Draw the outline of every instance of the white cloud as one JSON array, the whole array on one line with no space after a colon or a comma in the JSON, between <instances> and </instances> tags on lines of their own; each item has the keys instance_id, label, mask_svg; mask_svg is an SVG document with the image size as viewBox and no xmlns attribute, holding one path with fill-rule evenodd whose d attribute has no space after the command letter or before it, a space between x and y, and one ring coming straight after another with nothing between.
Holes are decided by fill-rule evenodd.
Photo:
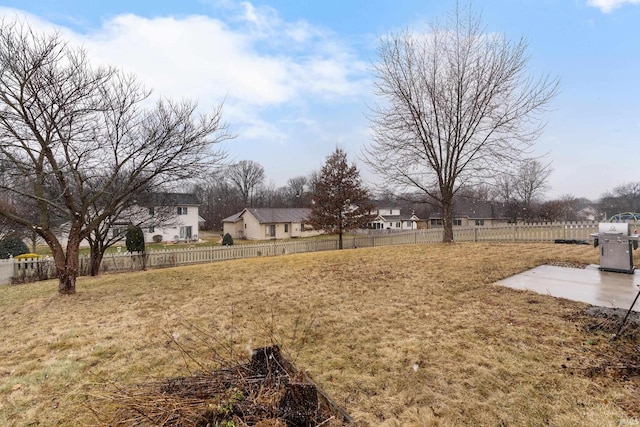
<instances>
[{"instance_id":1,"label":"white cloud","mask_svg":"<svg viewBox=\"0 0 640 427\"><path fill-rule=\"evenodd\" d=\"M640 0L588 0L589 5L600 9L604 13L609 13L618 8L628 4L631 5L640 5Z\"/></svg>"},{"instance_id":2,"label":"white cloud","mask_svg":"<svg viewBox=\"0 0 640 427\"><path fill-rule=\"evenodd\" d=\"M97 33L92 34L83 42L88 50L103 62L120 65L132 71L144 82L164 95L201 99L210 97L220 99L226 96L232 102L239 100L244 103L262 105L283 103L295 95L294 91L287 81L289 60L256 53L252 47L252 40L240 33L232 31L223 22L202 16L194 16L178 19L172 17L148 19L132 15L116 17Z\"/></svg>"},{"instance_id":3,"label":"white cloud","mask_svg":"<svg viewBox=\"0 0 640 427\"><path fill-rule=\"evenodd\" d=\"M280 173L282 157L272 161L275 165L271 170L269 157L284 149L303 154L307 164L310 156L324 156L327 141L335 141L338 126L327 127L326 122L314 125L320 116L333 121L329 116L342 105L364 105L363 99L370 95L368 65L362 60L332 32L304 21L284 22L273 8L229 1L219 4L216 15L168 16L149 18L129 14L112 17L87 33L76 33L67 28L56 27L63 39L83 45L94 63L111 64L132 73L157 96L176 98L197 99L204 112L224 100L224 118L239 137L228 145L231 157L256 160L265 166L268 174ZM39 30L55 28L52 24L19 11L10 11L21 16ZM339 126L343 134L352 135L368 125L364 121L356 123L352 120ZM298 176L318 165L305 165L300 162L290 162L299 170L290 172ZM269 175L277 179L288 178Z\"/></svg>"}]
</instances>

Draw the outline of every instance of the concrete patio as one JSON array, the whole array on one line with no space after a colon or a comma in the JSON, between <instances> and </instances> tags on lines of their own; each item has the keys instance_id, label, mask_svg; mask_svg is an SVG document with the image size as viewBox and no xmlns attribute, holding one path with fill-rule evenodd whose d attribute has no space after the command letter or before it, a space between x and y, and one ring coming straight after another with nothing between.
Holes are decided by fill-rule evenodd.
<instances>
[{"instance_id":1,"label":"concrete patio","mask_svg":"<svg viewBox=\"0 0 640 427\"><path fill-rule=\"evenodd\" d=\"M620 308L628 310L640 289L640 274L629 274L599 271L598 265L590 265L586 269L543 265L497 282L497 284L520 290L530 290L538 293L587 303L592 305L610 308ZM640 300L634 306L633 311L640 311Z\"/></svg>"}]
</instances>

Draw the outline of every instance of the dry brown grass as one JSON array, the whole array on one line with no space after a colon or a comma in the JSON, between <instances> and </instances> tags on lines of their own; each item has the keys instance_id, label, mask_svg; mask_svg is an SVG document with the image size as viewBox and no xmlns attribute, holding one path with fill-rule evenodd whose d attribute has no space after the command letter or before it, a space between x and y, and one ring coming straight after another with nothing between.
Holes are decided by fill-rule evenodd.
<instances>
[{"instance_id":1,"label":"dry brown grass","mask_svg":"<svg viewBox=\"0 0 640 427\"><path fill-rule=\"evenodd\" d=\"M80 279L76 296L57 296L55 281L0 288L0 323L4 337L0 346L0 425L95 425L99 422L88 408L97 409L105 418L113 408L96 403L116 387L186 374L200 368L187 354L211 369L230 360L249 357L245 349L278 342L300 368L306 369L320 386L353 416L359 425L408 426L498 425L615 426L638 422L638 377L621 379L606 375L585 375L584 367L612 348L604 333L584 329L584 304L498 287L494 281L548 262L597 263L596 251L590 246L529 244L455 244L373 248L275 257Z\"/></svg>"}]
</instances>

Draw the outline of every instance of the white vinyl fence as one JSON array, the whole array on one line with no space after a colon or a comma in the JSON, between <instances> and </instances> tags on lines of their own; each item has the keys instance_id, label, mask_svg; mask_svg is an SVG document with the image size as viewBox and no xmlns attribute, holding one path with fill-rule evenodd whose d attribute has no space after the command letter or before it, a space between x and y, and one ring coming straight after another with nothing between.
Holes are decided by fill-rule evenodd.
<instances>
[{"instance_id":1,"label":"white vinyl fence","mask_svg":"<svg viewBox=\"0 0 640 427\"><path fill-rule=\"evenodd\" d=\"M144 255L137 253L107 253L102 261L100 273L133 271L142 269L143 265L150 269L208 263L236 259L334 250L338 249L338 238L326 239L273 241L266 243L239 245L224 247L198 247L149 251ZM503 226L454 228L454 241L461 242L565 242L571 243L584 242L589 241L590 233L597 232L598 224L593 222L573 222L569 223L508 225ZM435 243L442 242L443 228L403 232L387 232L368 235L350 235L343 238L344 249L380 246ZM9 281L20 282L42 280L55 277L55 270L52 259L47 258L39 259L9 260L5 263L0 263L0 285ZM89 275L89 256L81 256L80 261L80 275Z\"/></svg>"},{"instance_id":2,"label":"white vinyl fence","mask_svg":"<svg viewBox=\"0 0 640 427\"><path fill-rule=\"evenodd\" d=\"M5 260L0 260L0 285L6 284L10 283L12 278L14 275L14 264L13 259L7 259Z\"/></svg>"}]
</instances>

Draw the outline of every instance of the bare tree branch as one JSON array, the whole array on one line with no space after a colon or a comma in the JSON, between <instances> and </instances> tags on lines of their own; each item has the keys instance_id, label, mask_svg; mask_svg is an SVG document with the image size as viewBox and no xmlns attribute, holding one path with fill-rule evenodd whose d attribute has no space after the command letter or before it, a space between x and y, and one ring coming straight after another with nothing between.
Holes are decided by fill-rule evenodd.
<instances>
[{"instance_id":1,"label":"bare tree branch","mask_svg":"<svg viewBox=\"0 0 640 427\"><path fill-rule=\"evenodd\" d=\"M124 74L111 67L91 67L85 51L68 46L57 34L38 34L22 22L2 20L0 24L0 151L7 174L16 179L0 181L0 190L9 198L16 198L33 207L36 214L24 216L0 204L0 215L36 232L51 248L60 281L59 292L75 293L75 279L78 273L78 249L81 241L128 206L136 194L198 177L222 161L224 153L211 146L232 137L222 121L222 104L209 115L196 115L196 103L187 101L160 100L151 108L147 106L150 93L133 76ZM69 230L63 242L55 229L62 222L67 222Z\"/></svg>"},{"instance_id":2,"label":"bare tree branch","mask_svg":"<svg viewBox=\"0 0 640 427\"><path fill-rule=\"evenodd\" d=\"M378 51L379 61L374 65L375 91L381 102L371 108L370 118L374 134L374 143L364 151L366 163L389 184L418 189L437 201L442 208L445 228L444 241L452 241L452 199L461 187L486 183L495 173L526 156L543 127L539 117L558 90L558 80L547 76L535 81L527 76L526 42L522 40L511 42L500 36L484 33L479 17L471 12L456 10L443 27L433 23L430 33L422 34L407 31L391 35L381 41Z\"/></svg>"}]
</instances>

